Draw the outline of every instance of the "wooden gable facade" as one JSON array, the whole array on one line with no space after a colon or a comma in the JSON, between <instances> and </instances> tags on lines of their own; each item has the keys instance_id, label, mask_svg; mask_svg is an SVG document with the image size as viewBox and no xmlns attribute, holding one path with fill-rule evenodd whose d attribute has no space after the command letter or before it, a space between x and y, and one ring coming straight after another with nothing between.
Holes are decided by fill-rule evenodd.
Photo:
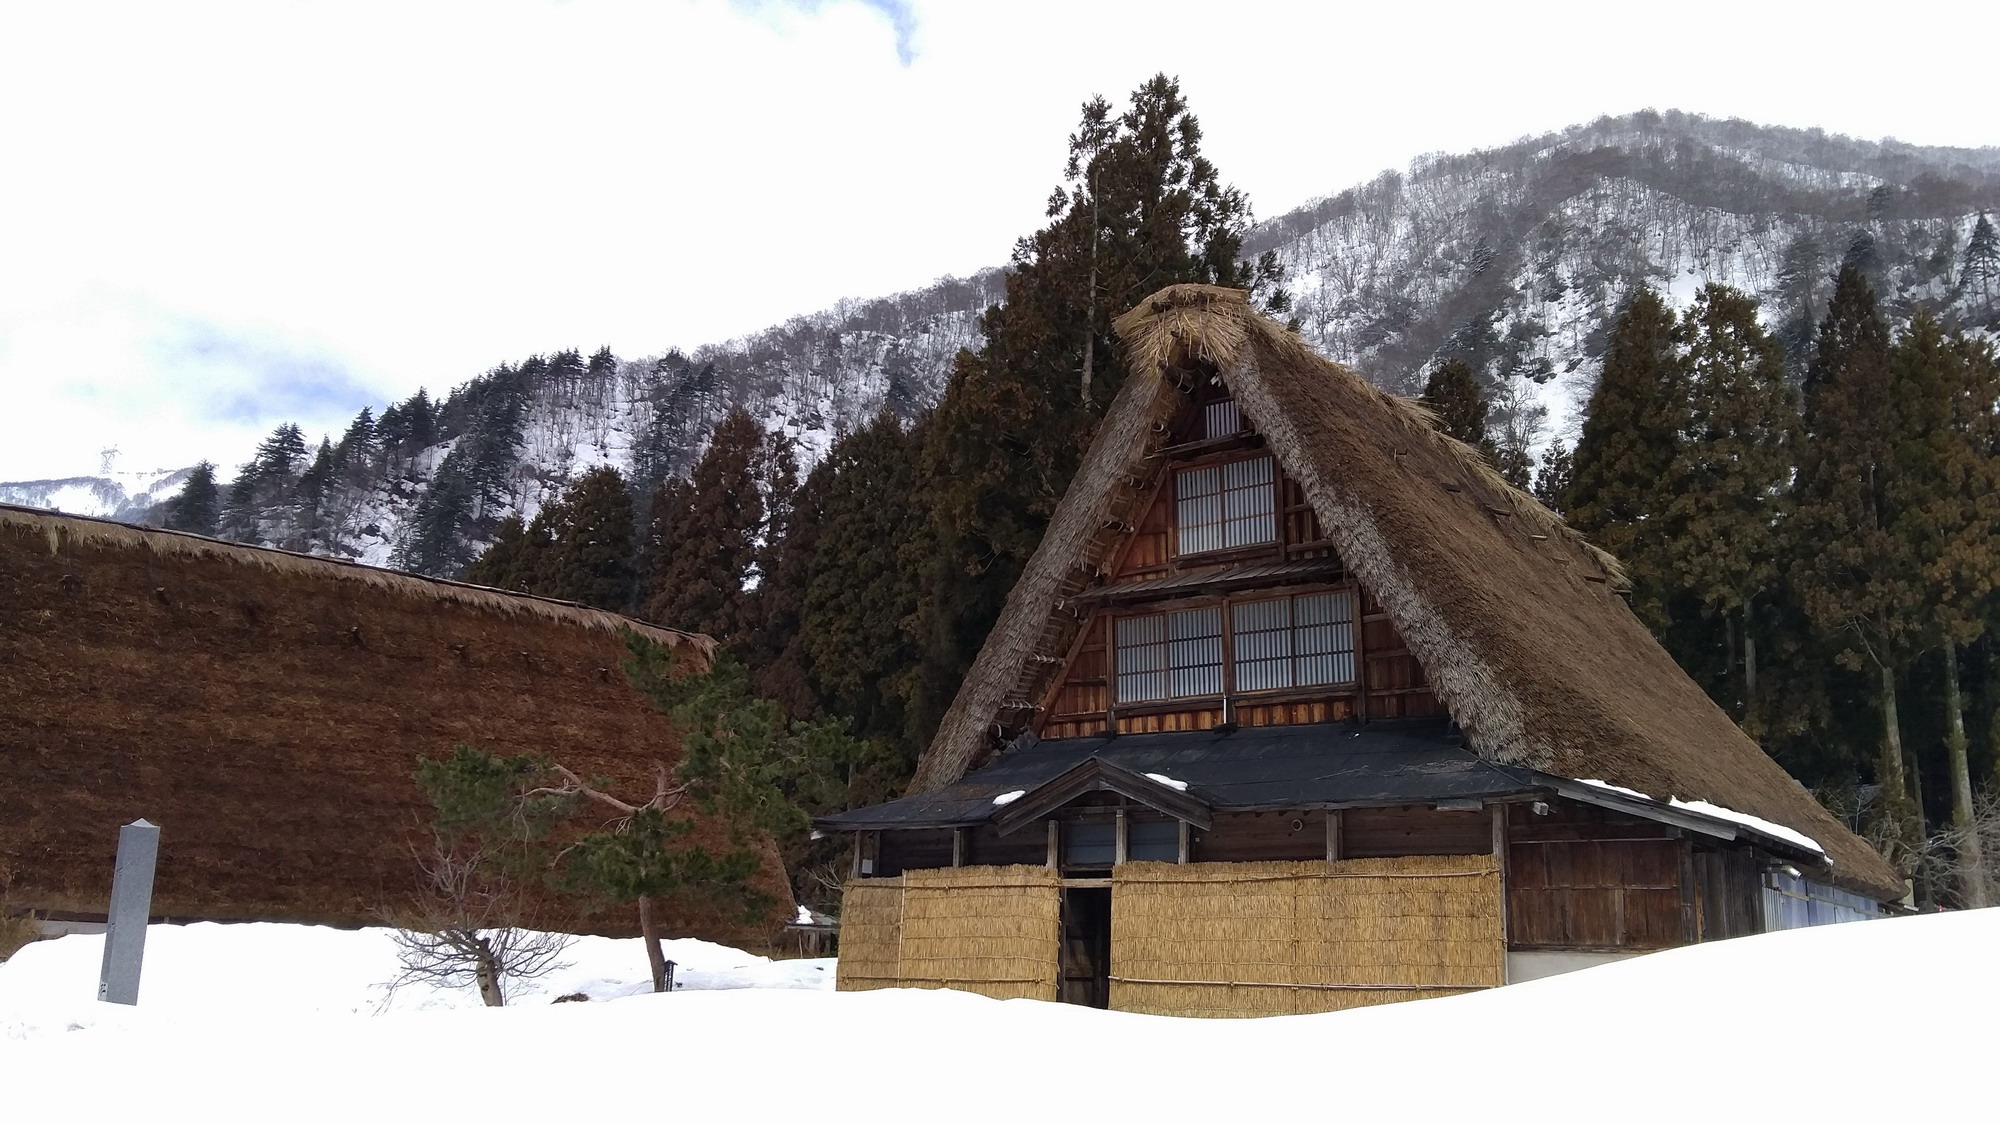
<instances>
[{"instance_id":1,"label":"wooden gable facade","mask_svg":"<svg viewBox=\"0 0 2000 1125\"><path fill-rule=\"evenodd\" d=\"M1217 378L1189 396L1144 487L1143 515L1123 535L1100 585L1066 601L1083 619L1062 670L1037 703L1032 729L1043 739L1252 726L1443 716L1444 710L1385 609L1344 566L1298 483L1284 469Z\"/></svg>"}]
</instances>

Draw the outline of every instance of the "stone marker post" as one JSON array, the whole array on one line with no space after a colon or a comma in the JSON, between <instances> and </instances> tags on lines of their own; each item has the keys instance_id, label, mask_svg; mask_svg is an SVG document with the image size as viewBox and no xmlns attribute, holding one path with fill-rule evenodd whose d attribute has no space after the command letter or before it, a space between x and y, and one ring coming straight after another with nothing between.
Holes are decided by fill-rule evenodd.
<instances>
[{"instance_id":1,"label":"stone marker post","mask_svg":"<svg viewBox=\"0 0 2000 1125\"><path fill-rule=\"evenodd\" d=\"M144 944L149 919L160 829L142 818L120 828L106 932L98 1000L131 1005L137 1004Z\"/></svg>"}]
</instances>

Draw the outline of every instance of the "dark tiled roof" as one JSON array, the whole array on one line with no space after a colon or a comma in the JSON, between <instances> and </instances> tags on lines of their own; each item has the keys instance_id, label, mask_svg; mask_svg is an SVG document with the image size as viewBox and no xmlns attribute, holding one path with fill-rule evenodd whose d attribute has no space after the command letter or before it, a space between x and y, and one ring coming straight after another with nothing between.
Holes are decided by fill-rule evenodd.
<instances>
[{"instance_id":1,"label":"dark tiled roof","mask_svg":"<svg viewBox=\"0 0 2000 1125\"><path fill-rule=\"evenodd\" d=\"M1014 790L1031 791L1080 763L1096 758L1139 774L1156 774L1187 784L1187 792L1217 811L1401 804L1503 796L1551 788L1555 780L1529 770L1492 763L1467 750L1443 723L1410 725L1381 723L1260 727L1024 742L989 764L942 788L882 804L817 819L816 826L829 831L979 825L999 811L992 798Z\"/></svg>"}]
</instances>

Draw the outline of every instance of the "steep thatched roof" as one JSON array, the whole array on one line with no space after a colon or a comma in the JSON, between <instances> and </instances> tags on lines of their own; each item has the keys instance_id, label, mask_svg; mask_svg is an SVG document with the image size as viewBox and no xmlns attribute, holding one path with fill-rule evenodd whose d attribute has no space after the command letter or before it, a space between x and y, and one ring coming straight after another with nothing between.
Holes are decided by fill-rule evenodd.
<instances>
[{"instance_id":1,"label":"steep thatched roof","mask_svg":"<svg viewBox=\"0 0 2000 1125\"><path fill-rule=\"evenodd\" d=\"M427 806L412 776L417 756L443 756L461 742L498 754L540 754L638 791L651 791L651 762L679 755L669 724L624 679L622 629L632 629L706 667L713 641L577 605L149 528L0 505L0 905L92 914L104 910L116 826L142 816L164 826L155 911L168 916L362 923L409 892ZM676 929L743 937L741 919L704 909L674 918ZM774 853L764 883L780 901L788 898Z\"/></svg>"},{"instance_id":2,"label":"steep thatched roof","mask_svg":"<svg viewBox=\"0 0 2000 1125\"><path fill-rule=\"evenodd\" d=\"M1838 880L1885 897L1900 897L1900 881L1879 854L1839 823L1732 723L1673 662L1615 592L1624 579L1615 562L1530 497L1506 485L1477 452L1435 431L1421 406L1377 389L1352 371L1316 355L1293 333L1255 312L1238 290L1188 285L1164 289L1117 320L1130 372L1065 498L919 765L913 793L954 782L985 753L993 728L1018 726L1059 667L1045 657L1061 658L1081 621L1063 601L1086 591L1142 499L1154 455L1194 379L1215 371L1306 496L1341 557L1380 600L1474 750L1492 760L1566 777L1601 779L1664 799L1704 800L1788 826L1817 839L1833 858Z\"/></svg>"}]
</instances>

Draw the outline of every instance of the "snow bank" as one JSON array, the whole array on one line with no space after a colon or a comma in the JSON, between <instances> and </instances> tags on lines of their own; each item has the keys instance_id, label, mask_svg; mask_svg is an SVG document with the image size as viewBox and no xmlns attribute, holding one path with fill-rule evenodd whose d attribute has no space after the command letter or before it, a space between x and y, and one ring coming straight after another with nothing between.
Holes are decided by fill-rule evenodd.
<instances>
[{"instance_id":1,"label":"snow bank","mask_svg":"<svg viewBox=\"0 0 2000 1125\"><path fill-rule=\"evenodd\" d=\"M399 968L388 929L345 930L301 925L204 923L183 926L154 924L148 931L140 998L145 1017L239 1020L385 1014L482 1006L475 992L417 983L388 989ZM103 952L101 936L75 935L30 944L0 966L0 1040L38 1034L52 1023L95 1022L116 1008L93 1001ZM577 992L598 1000L651 992L648 962L638 939L578 938L558 959L565 966L535 980L508 983L509 1004L537 1005ZM666 957L676 962L676 987L691 990L755 988L831 988L834 962L831 958L777 961L695 938L664 942Z\"/></svg>"},{"instance_id":2,"label":"snow bank","mask_svg":"<svg viewBox=\"0 0 2000 1125\"><path fill-rule=\"evenodd\" d=\"M661 1112L706 1123L771 1121L807 1113L816 1122L1019 1121L1023 1106L1061 1105L1061 1119L1237 1120L1270 1113L1315 1113L1393 1121L1542 1121L1614 1111L1621 1122L1789 1120L1814 1111L1855 1119L1904 1119L1917 1110L1868 1028L1947 1027L2000 1006L2000 909L1790 931L1675 950L1490 992L1325 1015L1238 1021L1185 1021L946 992L753 989L639 996L601 1004L529 1004L505 1009L399 1010L381 1018L309 1011L228 1009L223 998L298 987L302 969L256 939L188 961L166 940L140 1009L69 1001L71 1019L0 1043L0 1084L10 1118L198 1116L205 1121L339 1121L374 1118L548 1122L576 1113L580 1074L607 1088L656 1088ZM1980 1120L1990 1046L1978 1035L1934 1035L1926 1043L1925 1116ZM88 963L96 941L4 968L0 1012L12 1013L24 975L39 985L46 969ZM1063 1043L1091 1065L1042 1067L1024 1076L991 1043ZM893 1082L823 1061L837 1056L895 1060ZM1718 1036L1755 1029L1757 1049L1717 1050ZM1174 1060L1200 1061L1163 1081ZM1828 1056L1847 1068L1826 1074Z\"/></svg>"}]
</instances>

